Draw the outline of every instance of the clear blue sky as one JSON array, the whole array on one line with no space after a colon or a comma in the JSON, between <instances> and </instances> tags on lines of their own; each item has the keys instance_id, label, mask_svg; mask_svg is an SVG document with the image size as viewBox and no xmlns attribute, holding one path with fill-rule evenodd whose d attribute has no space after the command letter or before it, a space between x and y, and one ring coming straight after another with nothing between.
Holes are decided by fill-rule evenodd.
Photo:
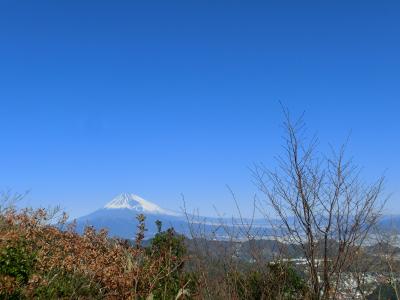
<instances>
[{"instance_id":1,"label":"clear blue sky","mask_svg":"<svg viewBox=\"0 0 400 300\"><path fill-rule=\"evenodd\" d=\"M0 189L11 188L16 191L32 190L25 202L36 207L60 204L76 217L100 207L119 192L133 192L164 207L177 210L181 205L180 193L184 193L190 208L199 208L203 214L213 214L213 206L230 214L234 206L225 185L229 184L237 194L246 212L255 190L247 167L258 160L273 166L273 156L281 151L281 101L296 114L305 111L309 128L320 135L322 145L342 143L350 131L352 135L349 152L363 168L367 179L380 175L386 170L388 181L387 190L394 193L388 207L390 212L400 212L400 1L122 1L48 0L22 1L0 0Z\"/></svg>"}]
</instances>

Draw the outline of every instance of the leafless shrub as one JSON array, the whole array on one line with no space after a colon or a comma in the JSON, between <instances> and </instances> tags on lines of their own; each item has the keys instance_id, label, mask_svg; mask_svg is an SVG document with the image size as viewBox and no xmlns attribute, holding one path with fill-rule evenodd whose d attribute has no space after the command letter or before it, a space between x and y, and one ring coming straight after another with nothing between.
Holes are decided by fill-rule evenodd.
<instances>
[{"instance_id":1,"label":"leafless shrub","mask_svg":"<svg viewBox=\"0 0 400 300\"><path fill-rule=\"evenodd\" d=\"M270 212L281 221L278 232L280 237L289 243L301 246L302 251L307 262L307 271L311 286L313 299L327 298L336 298L343 271L348 268L354 255L361 247L371 228L377 221L385 201L382 197L384 179L380 178L372 184L368 184L360 179L360 169L350 160L345 159L345 146L341 147L338 152L333 151L328 157L317 152L318 141L316 137L307 140L304 121L302 117L294 122L286 109L284 126L286 133L284 140L284 155L277 157L278 167L274 169L268 168L262 164L255 164L252 170L254 180L261 192L265 197L265 211Z\"/></svg>"}]
</instances>

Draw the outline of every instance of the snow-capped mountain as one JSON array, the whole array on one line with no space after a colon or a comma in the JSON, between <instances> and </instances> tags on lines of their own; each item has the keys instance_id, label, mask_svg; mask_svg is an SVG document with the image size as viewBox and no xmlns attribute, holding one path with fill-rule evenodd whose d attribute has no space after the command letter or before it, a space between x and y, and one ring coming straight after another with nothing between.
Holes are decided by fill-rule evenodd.
<instances>
[{"instance_id":1,"label":"snow-capped mountain","mask_svg":"<svg viewBox=\"0 0 400 300\"><path fill-rule=\"evenodd\" d=\"M178 232L185 235L190 236L190 229L187 218L187 216L190 220L191 229L195 231L198 236L206 235L214 239L227 239L229 235L238 230L239 226L232 224L233 219L227 219L223 221L219 218L209 218L187 215L162 208L156 204L130 193L122 193L114 198L103 207L85 216L76 219L77 231L81 233L86 226L92 226L98 229L104 228L108 230L110 236L115 236L128 239L133 239L137 231L138 222L136 218L138 214L144 214L146 218L145 222L146 228L145 238L152 238L157 232L157 227L155 223L157 220L161 221L163 230L172 227ZM263 220L253 220L253 225L252 232L255 236L265 234L266 227ZM221 227L221 221L226 223Z\"/></svg>"},{"instance_id":2,"label":"snow-capped mountain","mask_svg":"<svg viewBox=\"0 0 400 300\"><path fill-rule=\"evenodd\" d=\"M188 232L188 228L185 215L176 212L162 208L156 204L144 199L137 195L129 193L123 193L115 197L102 208L95 211L85 216L81 217L76 220L77 224L77 231L82 233L86 226L92 226L98 229L104 228L108 230L110 235L130 239L134 238L137 230L137 215L142 214L146 216L145 224L147 229L146 233L146 237L151 237L155 235L157 231L155 221L160 220L163 225L163 229L173 227L179 232L184 234Z\"/></svg>"},{"instance_id":3,"label":"snow-capped mountain","mask_svg":"<svg viewBox=\"0 0 400 300\"><path fill-rule=\"evenodd\" d=\"M155 204L144 199L137 195L133 194L126 193L122 193L116 197L104 206L105 209L122 209L126 208L140 213L147 214L163 215L176 216L180 216L181 214L168 210L162 208Z\"/></svg>"}]
</instances>

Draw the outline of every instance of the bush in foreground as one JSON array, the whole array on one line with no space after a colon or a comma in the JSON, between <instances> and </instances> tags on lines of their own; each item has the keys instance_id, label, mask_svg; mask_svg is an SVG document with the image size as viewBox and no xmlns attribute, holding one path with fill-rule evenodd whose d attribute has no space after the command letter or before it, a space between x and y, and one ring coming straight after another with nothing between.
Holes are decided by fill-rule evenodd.
<instances>
[{"instance_id":1,"label":"bush in foreground","mask_svg":"<svg viewBox=\"0 0 400 300\"><path fill-rule=\"evenodd\" d=\"M293 299L305 297L305 285L302 278L287 264L254 265L254 268L243 268L238 264L224 265L219 263L213 264L208 260L202 260L202 268L196 268L194 263L200 256L194 252L189 253L183 236L176 233L172 228L162 231L161 222L157 223L159 231L146 248L142 243L146 229L144 215L138 215L139 224L136 239L133 243L129 241L110 238L105 230L97 231L90 227L86 228L82 235L76 234L73 224L68 225L66 215L62 215L56 222L53 215L43 209L35 210L26 210L22 211L8 210L0 214L0 299L171 299Z\"/></svg>"},{"instance_id":2,"label":"bush in foreground","mask_svg":"<svg viewBox=\"0 0 400 300\"><path fill-rule=\"evenodd\" d=\"M184 257L178 253L174 253L173 248L179 246L180 240L168 233L159 232L159 238L165 237L166 245L160 248L148 250L141 247L133 247L125 241L114 239L110 239L104 230L97 232L92 228L87 228L82 236L75 233L73 226L66 226L66 216L62 217L56 224L50 225L51 216L43 208L36 211L26 210L19 212L9 210L0 216L0 297L8 299L17 298L76 298L145 298L155 293L161 298L168 298L172 292L179 292L180 286L186 284L182 279L182 269L176 266L182 266ZM167 284L173 283L173 291L163 289Z\"/></svg>"}]
</instances>

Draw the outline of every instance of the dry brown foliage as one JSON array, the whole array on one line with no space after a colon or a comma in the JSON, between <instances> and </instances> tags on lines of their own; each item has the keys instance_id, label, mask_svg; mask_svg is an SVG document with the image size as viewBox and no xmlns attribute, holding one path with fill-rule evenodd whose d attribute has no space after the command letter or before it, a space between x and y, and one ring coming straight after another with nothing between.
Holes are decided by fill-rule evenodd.
<instances>
[{"instance_id":1,"label":"dry brown foliage","mask_svg":"<svg viewBox=\"0 0 400 300\"><path fill-rule=\"evenodd\" d=\"M56 222L53 215L48 213L45 209L17 211L10 209L0 215L0 249L17 243L21 240L25 241L29 252L35 253L36 259L34 272L26 286L25 290L26 296L30 298L34 290L40 286L46 286L49 280L44 278L44 274L64 272L82 275L101 288L103 298L119 299L145 298L152 293L159 277L160 270L166 259L170 260L176 258L158 253L156 259L152 259L152 254L146 253L142 247L132 247L125 241L109 238L105 229L98 232L88 226L82 236L76 233L73 224L67 225L67 216L63 213ZM12 277L4 276L0 279L0 289L10 292L17 288L17 283Z\"/></svg>"}]
</instances>

